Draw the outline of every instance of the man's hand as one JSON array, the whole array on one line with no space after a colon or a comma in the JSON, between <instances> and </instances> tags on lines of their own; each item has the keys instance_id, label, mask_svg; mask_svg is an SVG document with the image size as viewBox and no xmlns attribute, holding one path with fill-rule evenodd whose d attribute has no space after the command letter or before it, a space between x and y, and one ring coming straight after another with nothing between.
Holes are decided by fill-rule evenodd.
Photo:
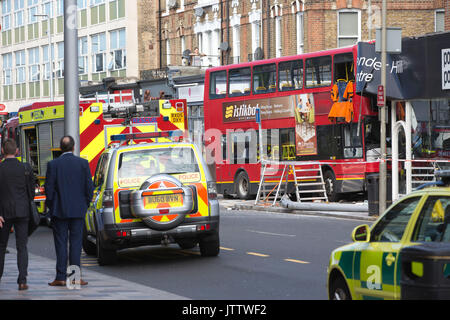
<instances>
[{"instance_id":1,"label":"man's hand","mask_svg":"<svg viewBox=\"0 0 450 320\"><path fill-rule=\"evenodd\" d=\"M3 226L4 221L5 222L2 216L0 216L0 228L4 227Z\"/></svg>"}]
</instances>

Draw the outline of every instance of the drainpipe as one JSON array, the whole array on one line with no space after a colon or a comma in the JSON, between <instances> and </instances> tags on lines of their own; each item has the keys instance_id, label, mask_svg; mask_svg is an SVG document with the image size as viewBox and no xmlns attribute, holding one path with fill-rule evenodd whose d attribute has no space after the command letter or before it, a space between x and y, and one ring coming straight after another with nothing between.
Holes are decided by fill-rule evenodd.
<instances>
[{"instance_id":1,"label":"drainpipe","mask_svg":"<svg viewBox=\"0 0 450 320\"><path fill-rule=\"evenodd\" d=\"M267 57L265 57L265 59L269 59L270 57L270 37L270 0L267 0L267 11L266 15L267 29L267 38L268 36L267 46L268 50L267 51Z\"/></svg>"},{"instance_id":2,"label":"drainpipe","mask_svg":"<svg viewBox=\"0 0 450 320\"><path fill-rule=\"evenodd\" d=\"M161 0L158 0L158 18L159 26L158 30L159 34L159 69L162 69L162 37L161 12Z\"/></svg>"}]
</instances>

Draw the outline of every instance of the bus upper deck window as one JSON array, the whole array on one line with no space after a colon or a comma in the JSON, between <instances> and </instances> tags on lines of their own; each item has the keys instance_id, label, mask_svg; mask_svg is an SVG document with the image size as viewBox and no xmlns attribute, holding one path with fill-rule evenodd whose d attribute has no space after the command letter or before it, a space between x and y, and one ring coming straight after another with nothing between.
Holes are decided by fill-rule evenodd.
<instances>
[{"instance_id":1,"label":"bus upper deck window","mask_svg":"<svg viewBox=\"0 0 450 320\"><path fill-rule=\"evenodd\" d=\"M280 91L286 91L293 90L302 89L303 85L303 60L294 60L296 61L279 62L278 72L279 84L278 86Z\"/></svg>"},{"instance_id":2,"label":"bus upper deck window","mask_svg":"<svg viewBox=\"0 0 450 320\"><path fill-rule=\"evenodd\" d=\"M330 86L332 81L331 74L331 67L332 63L331 60L331 56L324 56L322 57L312 58L306 60L306 87L308 88L313 87Z\"/></svg>"},{"instance_id":3,"label":"bus upper deck window","mask_svg":"<svg viewBox=\"0 0 450 320\"><path fill-rule=\"evenodd\" d=\"M221 71L213 72L212 72L210 76L210 86L209 95L210 99L224 98L226 95L226 89L227 77L226 70Z\"/></svg>"},{"instance_id":4,"label":"bus upper deck window","mask_svg":"<svg viewBox=\"0 0 450 320\"><path fill-rule=\"evenodd\" d=\"M244 68L232 69L229 72L229 91L228 93L229 97L245 96L250 94L251 80L251 72L249 67Z\"/></svg>"},{"instance_id":5,"label":"bus upper deck window","mask_svg":"<svg viewBox=\"0 0 450 320\"><path fill-rule=\"evenodd\" d=\"M266 65L255 66L253 69L253 93L257 94L275 92L276 90L276 64L270 64Z\"/></svg>"}]
</instances>

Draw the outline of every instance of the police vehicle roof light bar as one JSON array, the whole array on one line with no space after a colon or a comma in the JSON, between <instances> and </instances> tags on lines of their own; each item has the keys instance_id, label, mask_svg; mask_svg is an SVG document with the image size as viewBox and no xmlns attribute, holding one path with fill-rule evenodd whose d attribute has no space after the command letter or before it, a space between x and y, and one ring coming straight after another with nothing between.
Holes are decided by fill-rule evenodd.
<instances>
[{"instance_id":1,"label":"police vehicle roof light bar","mask_svg":"<svg viewBox=\"0 0 450 320\"><path fill-rule=\"evenodd\" d=\"M178 137L183 136L184 131L180 130L175 130L171 131L152 132L144 133L138 133L122 134L110 135L111 141L118 141L135 140L144 139L155 138L166 137L164 138Z\"/></svg>"}]
</instances>

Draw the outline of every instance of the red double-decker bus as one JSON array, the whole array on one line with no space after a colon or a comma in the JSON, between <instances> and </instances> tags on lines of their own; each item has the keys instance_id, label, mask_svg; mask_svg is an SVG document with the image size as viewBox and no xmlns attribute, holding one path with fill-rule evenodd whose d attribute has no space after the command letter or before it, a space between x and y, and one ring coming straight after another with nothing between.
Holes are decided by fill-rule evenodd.
<instances>
[{"instance_id":1,"label":"red double-decker bus","mask_svg":"<svg viewBox=\"0 0 450 320\"><path fill-rule=\"evenodd\" d=\"M355 94L355 82L357 51L358 45L354 46L299 55L210 68L206 70L205 78L204 113L206 141L208 161L213 157L218 191L224 194L237 194L238 198L247 199L257 194L261 171L258 124L255 119L256 109L260 108L262 135L262 152L266 154L265 158L280 161L320 161L329 201L336 201L342 194L365 191L368 175L379 171L378 159L380 150L379 139L380 125L376 103L376 99Z\"/></svg>"}]
</instances>

